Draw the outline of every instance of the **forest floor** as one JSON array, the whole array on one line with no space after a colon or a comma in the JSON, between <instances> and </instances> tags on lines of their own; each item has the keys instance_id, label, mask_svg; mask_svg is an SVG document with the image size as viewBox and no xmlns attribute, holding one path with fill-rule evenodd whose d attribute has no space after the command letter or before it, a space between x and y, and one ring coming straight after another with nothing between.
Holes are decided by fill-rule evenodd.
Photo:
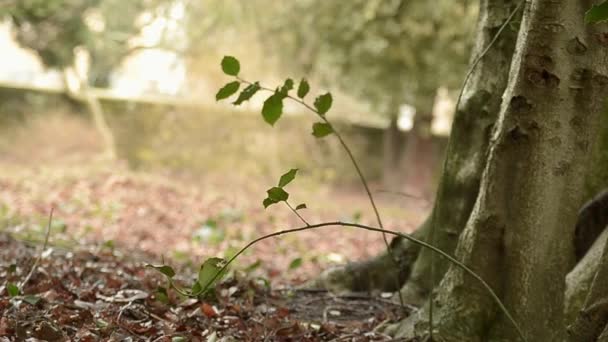
<instances>
[{"instance_id":1,"label":"forest floor","mask_svg":"<svg viewBox=\"0 0 608 342\"><path fill-rule=\"evenodd\" d=\"M158 298L157 287L167 285L162 276L144 265L165 262L178 270L178 280L188 281L202 261L210 257L229 257L254 238L286 228L303 225L287 209L277 206L264 210L261 204L265 189L246 180L240 183L210 176L195 180L159 174L130 171L120 164L92 161L85 166L81 163L28 167L2 162L0 178L0 279L6 279L0 286L0 336L32 337L50 340L155 340L160 341L203 340L214 341L227 336L237 341L257 340L296 341L350 340L359 341L386 340L386 336L373 331L379 324L402 317L406 312L380 295L354 294L343 295L297 290L292 288L332 265L368 258L384 248L381 235L342 228L325 228L262 241L237 259L232 276L217 289L215 298L207 300L188 300L169 291L169 298ZM309 206L302 213L310 223L339 219L375 224L366 198L356 187L338 188L304 182L303 189L290 191ZM428 210L425 203L396 195L377 193L386 228L411 232ZM22 281L36 257L42 255L41 262L19 296L9 298L7 284ZM54 210L48 248L41 254L50 208Z\"/></svg>"}]
</instances>

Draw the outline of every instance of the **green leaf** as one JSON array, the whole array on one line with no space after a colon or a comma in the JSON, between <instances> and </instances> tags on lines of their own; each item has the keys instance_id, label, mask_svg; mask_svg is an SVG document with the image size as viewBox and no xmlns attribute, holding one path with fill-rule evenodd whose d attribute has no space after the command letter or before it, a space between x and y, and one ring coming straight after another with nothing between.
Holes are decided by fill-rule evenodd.
<instances>
[{"instance_id":1,"label":"green leaf","mask_svg":"<svg viewBox=\"0 0 608 342\"><path fill-rule=\"evenodd\" d=\"M240 82L236 81L235 81L228 83L220 89L216 95L216 101L218 101L229 97L236 93L239 89L240 85Z\"/></svg>"},{"instance_id":2,"label":"green leaf","mask_svg":"<svg viewBox=\"0 0 608 342\"><path fill-rule=\"evenodd\" d=\"M176 273L175 272L172 267L165 265L157 265L147 264L146 267L154 268L155 269L169 278L170 278L174 277Z\"/></svg>"},{"instance_id":3,"label":"green leaf","mask_svg":"<svg viewBox=\"0 0 608 342\"><path fill-rule=\"evenodd\" d=\"M305 203L300 203L302 204L297 205L295 209L296 210L306 209L307 207Z\"/></svg>"},{"instance_id":4,"label":"green leaf","mask_svg":"<svg viewBox=\"0 0 608 342\"><path fill-rule=\"evenodd\" d=\"M176 337L172 337L171 341L174 342L185 342L187 341L186 338L185 338L181 336L174 336Z\"/></svg>"},{"instance_id":5,"label":"green leaf","mask_svg":"<svg viewBox=\"0 0 608 342\"><path fill-rule=\"evenodd\" d=\"M307 95L310 89L310 87L306 79L303 78L300 82L298 88L297 92L297 96L302 99Z\"/></svg>"},{"instance_id":6,"label":"green leaf","mask_svg":"<svg viewBox=\"0 0 608 342\"><path fill-rule=\"evenodd\" d=\"M289 79L286 79L283 85L280 89L279 92L286 96L289 91L293 89L294 85L294 81L292 79L288 78Z\"/></svg>"},{"instance_id":7,"label":"green leaf","mask_svg":"<svg viewBox=\"0 0 608 342\"><path fill-rule=\"evenodd\" d=\"M289 265L289 270L293 270L299 268L302 264L302 258L299 257L292 260Z\"/></svg>"},{"instance_id":8,"label":"green leaf","mask_svg":"<svg viewBox=\"0 0 608 342\"><path fill-rule=\"evenodd\" d=\"M202 264L198 274L198 282L203 290L209 289L213 284L218 282L225 274L227 270L220 272L226 263L225 259L214 257L208 259Z\"/></svg>"},{"instance_id":9,"label":"green leaf","mask_svg":"<svg viewBox=\"0 0 608 342\"><path fill-rule=\"evenodd\" d=\"M248 85L239 95L236 101L233 102L234 105L239 105L248 100L258 91L260 90L260 86L258 82L255 82L255 83Z\"/></svg>"},{"instance_id":10,"label":"green leaf","mask_svg":"<svg viewBox=\"0 0 608 342\"><path fill-rule=\"evenodd\" d=\"M315 137L320 138L324 137L334 132L330 124L318 122L314 123L312 127L313 131L312 133Z\"/></svg>"},{"instance_id":11,"label":"green leaf","mask_svg":"<svg viewBox=\"0 0 608 342\"><path fill-rule=\"evenodd\" d=\"M240 70L240 64L238 60L234 57L232 56L226 56L222 59L221 64L221 66L224 73L231 76L237 76Z\"/></svg>"},{"instance_id":12,"label":"green leaf","mask_svg":"<svg viewBox=\"0 0 608 342\"><path fill-rule=\"evenodd\" d=\"M255 262L247 266L244 270L246 273L250 273L257 269L262 265L262 261L259 259L258 258Z\"/></svg>"},{"instance_id":13,"label":"green leaf","mask_svg":"<svg viewBox=\"0 0 608 342\"><path fill-rule=\"evenodd\" d=\"M327 93L317 97L314 102L314 106L317 110L320 115L323 115L328 112L328 111L331 107L332 103L332 97L331 93Z\"/></svg>"},{"instance_id":14,"label":"green leaf","mask_svg":"<svg viewBox=\"0 0 608 342\"><path fill-rule=\"evenodd\" d=\"M29 304L34 306L35 305L41 300L41 298L37 296L33 295L26 295L23 299L25 302Z\"/></svg>"},{"instance_id":15,"label":"green leaf","mask_svg":"<svg viewBox=\"0 0 608 342\"><path fill-rule=\"evenodd\" d=\"M283 188L278 187L274 187L267 190L268 198L276 202L286 201L288 199L289 195Z\"/></svg>"},{"instance_id":16,"label":"green leaf","mask_svg":"<svg viewBox=\"0 0 608 342\"><path fill-rule=\"evenodd\" d=\"M281 93L276 93L267 98L263 105L262 111L262 115L264 119L268 124L273 125L275 124L282 114L283 108L283 101L284 97Z\"/></svg>"},{"instance_id":17,"label":"green leaf","mask_svg":"<svg viewBox=\"0 0 608 342\"><path fill-rule=\"evenodd\" d=\"M192 295L199 295L203 290L203 289L199 282L197 280L193 285L191 289L191 290Z\"/></svg>"},{"instance_id":18,"label":"green leaf","mask_svg":"<svg viewBox=\"0 0 608 342\"><path fill-rule=\"evenodd\" d=\"M267 208L272 205L278 203L278 201L276 201L268 197L263 200L264 209L265 208Z\"/></svg>"},{"instance_id":19,"label":"green leaf","mask_svg":"<svg viewBox=\"0 0 608 342\"><path fill-rule=\"evenodd\" d=\"M298 170L299 169L291 169L291 170L281 176L279 182L278 187L282 187L281 188L285 186L295 179L296 174Z\"/></svg>"},{"instance_id":20,"label":"green leaf","mask_svg":"<svg viewBox=\"0 0 608 342\"><path fill-rule=\"evenodd\" d=\"M164 304L168 304L169 302L169 298L168 294L167 289L161 286L158 286L154 295L155 299Z\"/></svg>"},{"instance_id":21,"label":"green leaf","mask_svg":"<svg viewBox=\"0 0 608 342\"><path fill-rule=\"evenodd\" d=\"M16 285L12 283L8 283L6 286L7 291L10 297L15 297L19 295L20 293L19 287Z\"/></svg>"},{"instance_id":22,"label":"green leaf","mask_svg":"<svg viewBox=\"0 0 608 342\"><path fill-rule=\"evenodd\" d=\"M608 20L608 0L607 0L602 3L597 5L592 6L592 8L587 11L585 15L585 23L595 23Z\"/></svg>"}]
</instances>

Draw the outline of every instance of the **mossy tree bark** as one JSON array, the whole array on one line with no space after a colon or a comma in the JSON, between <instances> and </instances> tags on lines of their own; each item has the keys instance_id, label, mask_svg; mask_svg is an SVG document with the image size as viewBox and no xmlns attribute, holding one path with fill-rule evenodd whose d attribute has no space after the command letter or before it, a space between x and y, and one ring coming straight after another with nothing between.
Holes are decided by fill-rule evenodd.
<instances>
[{"instance_id":1,"label":"mossy tree bark","mask_svg":"<svg viewBox=\"0 0 608 342\"><path fill-rule=\"evenodd\" d=\"M436 229L435 243L449 254L454 250L457 237L463 229L477 196L491 131L500 108L501 96L507 84L508 71L514 49L517 32L511 28L502 33L474 69L463 93L463 97L455 116L450 139L446 152L446 159L437 192L437 200L433 209ZM401 286L409 279L402 292L410 303L418 303L425 298L431 288L430 279L426 275L430 267L430 254L425 251L418 257L420 248L406 240L398 238L391 243L392 252L398 261L398 270L386 252L369 261L349 265L329 270L307 286L346 290L396 290L395 285ZM478 24L472 58L481 55L517 5L517 0L481 0ZM416 237L424 240L428 237L430 217L415 232ZM447 262L438 259L437 266L441 275L447 268ZM355 282L351 280L363 280L364 275L375 274L375 279ZM379 266L383 267L384 271L370 270Z\"/></svg>"},{"instance_id":2,"label":"mossy tree bark","mask_svg":"<svg viewBox=\"0 0 608 342\"><path fill-rule=\"evenodd\" d=\"M474 270L494 288L515 318L529 341L565 341L564 301L565 277L574 261L573 239L578 209L584 197L585 177L589 172L590 148L596 144L599 119L604 114L608 85L608 50L598 40L607 26L585 25L582 18L593 2L589 0L533 0L526 3L507 85L489 149L478 196L464 230L458 240L456 256ZM495 303L479 283L456 267L450 266L432 297L436 307L435 336L442 341L518 341L517 329L497 310ZM393 332L398 336L426 335L428 328L426 308L399 324Z\"/></svg>"},{"instance_id":3,"label":"mossy tree bark","mask_svg":"<svg viewBox=\"0 0 608 342\"><path fill-rule=\"evenodd\" d=\"M461 102L456 112L446 153L446 158L441 177L434 207L429 219L435 227L434 245L450 254L454 251L458 237L463 229L475 202L478 192L481 175L484 167L491 131L499 112L502 94L506 87L509 67L514 49L517 33L515 29L505 29L473 70L463 92ZM481 55L517 6L517 0L481 0L478 25L472 60ZM404 299L412 303L419 303L425 299L433 285L430 280L431 252L424 249L416 261L409 279L401 291ZM447 260L436 260L438 280L448 267Z\"/></svg>"}]
</instances>

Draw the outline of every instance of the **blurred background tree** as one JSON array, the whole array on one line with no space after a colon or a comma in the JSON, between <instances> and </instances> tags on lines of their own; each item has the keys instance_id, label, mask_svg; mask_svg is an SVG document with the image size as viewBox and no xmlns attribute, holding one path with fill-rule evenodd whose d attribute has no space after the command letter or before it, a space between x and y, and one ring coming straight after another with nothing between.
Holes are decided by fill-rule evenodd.
<instances>
[{"instance_id":1,"label":"blurred background tree","mask_svg":"<svg viewBox=\"0 0 608 342\"><path fill-rule=\"evenodd\" d=\"M362 122L391 123L383 128L383 178L386 186L433 184L433 169L439 158L437 139L430 136L432 115L438 89L456 90L461 83L469 54L477 7L464 1L439 0L432 3L397 0L382 1L374 0L331 1L309 0L279 2L267 0L233 1L209 0L25 0L21 1L11 0L2 12L11 19L14 34L21 45L34 50L41 58L45 66L61 70L74 64L76 50L85 50L88 60L86 80L89 85L99 88L112 88L130 66L124 64L140 54L162 51L173 54L174 60L184 65L185 81L174 95L185 95L212 104L216 88L224 80L217 63L223 55L247 56L247 75L272 85L279 75L289 74L295 78L303 76L340 96L333 115L347 118L362 117ZM165 128L169 125L150 121L163 119L163 115L148 116L138 126ZM404 113L407 135L398 128L399 116ZM244 109L253 109L260 102L253 101ZM145 39L152 30L156 39ZM149 68L144 73L151 74L157 71ZM431 194L432 185L424 192ZM171 81L153 81L161 84Z\"/></svg>"},{"instance_id":2,"label":"blurred background tree","mask_svg":"<svg viewBox=\"0 0 608 342\"><path fill-rule=\"evenodd\" d=\"M44 65L50 68L63 69L74 65L77 46L88 52L90 58L88 79L90 84L97 87L108 87L111 74L121 64L124 59L137 50L150 47L134 45L133 39L141 33L142 28L157 16L162 16L167 9L163 4L170 3L170 0L134 0L130 1L114 0L17 0L4 7L2 17L8 16L13 24L13 31L18 42L24 47L31 49L37 53ZM148 20L140 20L144 12L149 12Z\"/></svg>"},{"instance_id":3,"label":"blurred background tree","mask_svg":"<svg viewBox=\"0 0 608 342\"><path fill-rule=\"evenodd\" d=\"M399 171L399 155L403 155L406 166L416 161L420 161L433 152L429 148L430 127L437 90L441 87L456 90L460 87L468 62L477 10L477 6L469 6L466 1L437 0L432 2L397 0L386 1L372 0L333 1L319 0L307 0L275 3L261 1L262 7L257 10L259 23L265 43L271 45L285 69L316 77L329 86L337 86L343 91L369 106L371 114L390 118L390 124L385 136L385 183L395 185L403 175L395 174L395 170ZM397 125L400 109L403 104L414 106L415 114L405 153L401 153ZM423 172L430 172L428 163Z\"/></svg>"}]
</instances>

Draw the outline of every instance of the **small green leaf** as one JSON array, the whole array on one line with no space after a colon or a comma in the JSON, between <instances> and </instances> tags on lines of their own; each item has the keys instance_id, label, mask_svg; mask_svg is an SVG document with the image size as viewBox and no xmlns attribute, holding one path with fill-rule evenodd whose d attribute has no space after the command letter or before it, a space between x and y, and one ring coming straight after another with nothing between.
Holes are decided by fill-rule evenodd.
<instances>
[{"instance_id":1,"label":"small green leaf","mask_svg":"<svg viewBox=\"0 0 608 342\"><path fill-rule=\"evenodd\" d=\"M289 270L293 270L299 268L302 264L302 258L299 257L292 260L289 265Z\"/></svg>"},{"instance_id":2,"label":"small green leaf","mask_svg":"<svg viewBox=\"0 0 608 342\"><path fill-rule=\"evenodd\" d=\"M302 204L297 205L295 209L296 210L306 209L307 207L305 203L300 203Z\"/></svg>"},{"instance_id":3,"label":"small green leaf","mask_svg":"<svg viewBox=\"0 0 608 342\"><path fill-rule=\"evenodd\" d=\"M41 300L41 298L37 296L33 295L26 295L23 299L25 302L29 304L34 306L35 305Z\"/></svg>"},{"instance_id":4,"label":"small green leaf","mask_svg":"<svg viewBox=\"0 0 608 342\"><path fill-rule=\"evenodd\" d=\"M154 268L155 269L169 278L170 278L174 277L176 273L175 272L172 267L165 265L157 265L147 264L146 267Z\"/></svg>"},{"instance_id":5,"label":"small green leaf","mask_svg":"<svg viewBox=\"0 0 608 342\"><path fill-rule=\"evenodd\" d=\"M262 261L259 259L256 260L256 261L245 268L244 271L247 273L249 273L255 270L261 266L262 265Z\"/></svg>"},{"instance_id":6,"label":"small green leaf","mask_svg":"<svg viewBox=\"0 0 608 342\"><path fill-rule=\"evenodd\" d=\"M216 95L216 101L218 101L229 97L236 93L240 87L240 82L236 81L235 81L228 83L220 89Z\"/></svg>"},{"instance_id":7,"label":"small green leaf","mask_svg":"<svg viewBox=\"0 0 608 342\"><path fill-rule=\"evenodd\" d=\"M314 106L317 110L320 115L323 115L328 112L328 111L331 107L332 103L332 97L331 93L327 93L317 97L314 102Z\"/></svg>"},{"instance_id":8,"label":"small green leaf","mask_svg":"<svg viewBox=\"0 0 608 342\"><path fill-rule=\"evenodd\" d=\"M255 83L248 85L239 95L236 101L233 102L234 105L239 105L248 100L258 91L260 90L260 86L258 82L255 82Z\"/></svg>"},{"instance_id":9,"label":"small green leaf","mask_svg":"<svg viewBox=\"0 0 608 342\"><path fill-rule=\"evenodd\" d=\"M191 290L192 295L199 295L203 290L203 289L199 282L197 280L193 285L191 289Z\"/></svg>"},{"instance_id":10,"label":"small green leaf","mask_svg":"<svg viewBox=\"0 0 608 342\"><path fill-rule=\"evenodd\" d=\"M238 60L234 57L232 56L226 56L222 59L221 64L221 66L224 73L231 76L237 76L240 70L240 64Z\"/></svg>"},{"instance_id":11,"label":"small green leaf","mask_svg":"<svg viewBox=\"0 0 608 342\"><path fill-rule=\"evenodd\" d=\"M286 201L288 199L289 195L283 188L278 187L274 187L267 190L268 198L276 202Z\"/></svg>"},{"instance_id":12,"label":"small green leaf","mask_svg":"<svg viewBox=\"0 0 608 342\"><path fill-rule=\"evenodd\" d=\"M15 297L19 295L20 293L19 287L16 285L12 283L8 283L6 286L7 291L10 297Z\"/></svg>"},{"instance_id":13,"label":"small green leaf","mask_svg":"<svg viewBox=\"0 0 608 342\"><path fill-rule=\"evenodd\" d=\"M587 11L585 15L585 23L595 23L608 20L608 0L607 0L602 3L592 6L592 8Z\"/></svg>"},{"instance_id":14,"label":"small green leaf","mask_svg":"<svg viewBox=\"0 0 608 342\"><path fill-rule=\"evenodd\" d=\"M167 289L161 286L158 286L154 295L155 299L164 304L168 304L169 302L169 298L168 294Z\"/></svg>"},{"instance_id":15,"label":"small green leaf","mask_svg":"<svg viewBox=\"0 0 608 342\"><path fill-rule=\"evenodd\" d=\"M174 336L176 337L172 337L171 341L174 342L183 342L187 341L186 338L185 338L181 336Z\"/></svg>"},{"instance_id":16,"label":"small green leaf","mask_svg":"<svg viewBox=\"0 0 608 342\"><path fill-rule=\"evenodd\" d=\"M286 79L283 85L279 91L281 93L286 96L288 92L293 89L294 85L294 81L292 79L288 78L289 79Z\"/></svg>"},{"instance_id":17,"label":"small green leaf","mask_svg":"<svg viewBox=\"0 0 608 342\"><path fill-rule=\"evenodd\" d=\"M310 89L310 87L306 79L303 78L300 82L298 88L297 92L297 96L302 99L307 95Z\"/></svg>"},{"instance_id":18,"label":"small green leaf","mask_svg":"<svg viewBox=\"0 0 608 342\"><path fill-rule=\"evenodd\" d=\"M220 272L226 263L225 259L214 257L208 259L202 264L198 274L198 282L203 290L206 290L215 283L217 283L225 274L227 270Z\"/></svg>"},{"instance_id":19,"label":"small green leaf","mask_svg":"<svg viewBox=\"0 0 608 342\"><path fill-rule=\"evenodd\" d=\"M108 327L110 323L102 319L99 319L95 321L96 326L99 328L104 328Z\"/></svg>"},{"instance_id":20,"label":"small green leaf","mask_svg":"<svg viewBox=\"0 0 608 342\"><path fill-rule=\"evenodd\" d=\"M279 182L278 187L282 187L281 188L285 186L295 179L296 174L298 170L299 169L291 169L291 170L281 176Z\"/></svg>"},{"instance_id":21,"label":"small green leaf","mask_svg":"<svg viewBox=\"0 0 608 342\"><path fill-rule=\"evenodd\" d=\"M320 138L324 137L332 133L333 131L332 126L326 123L316 122L318 123L314 123L312 127L313 131L312 133L315 137Z\"/></svg>"},{"instance_id":22,"label":"small green leaf","mask_svg":"<svg viewBox=\"0 0 608 342\"><path fill-rule=\"evenodd\" d=\"M262 115L264 119L268 124L273 125L275 124L282 114L283 108L283 100L284 96L280 93L276 93L267 98L263 105L262 111Z\"/></svg>"},{"instance_id":23,"label":"small green leaf","mask_svg":"<svg viewBox=\"0 0 608 342\"><path fill-rule=\"evenodd\" d=\"M265 208L267 208L272 205L278 203L278 201L276 201L268 197L263 200L264 209Z\"/></svg>"}]
</instances>

